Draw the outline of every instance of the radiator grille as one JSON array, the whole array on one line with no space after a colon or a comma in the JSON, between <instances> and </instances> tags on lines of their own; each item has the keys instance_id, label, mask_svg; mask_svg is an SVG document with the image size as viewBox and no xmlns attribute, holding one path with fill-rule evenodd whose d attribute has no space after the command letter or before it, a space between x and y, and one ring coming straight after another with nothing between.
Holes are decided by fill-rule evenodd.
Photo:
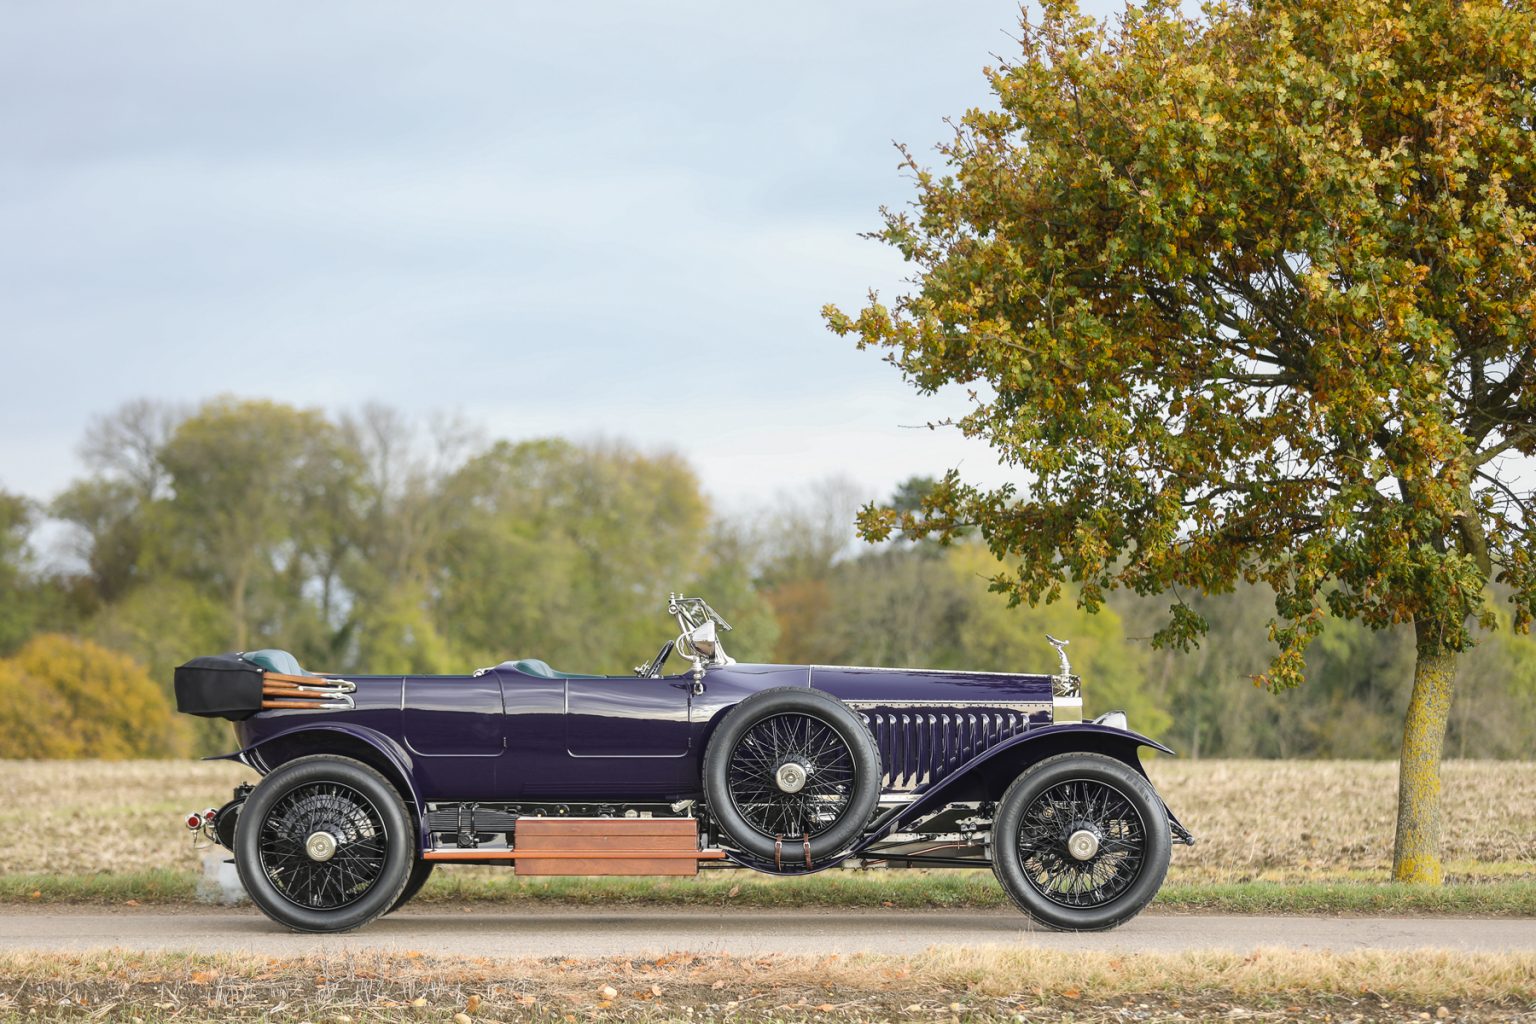
<instances>
[{"instance_id":1,"label":"radiator grille","mask_svg":"<svg viewBox=\"0 0 1536 1024\"><path fill-rule=\"evenodd\" d=\"M1048 710L1030 705L953 708L937 706L902 707L854 705L869 726L881 756L883 777L882 788L887 791L906 791L927 787L981 752L1029 729L1032 715L1048 721Z\"/></svg>"}]
</instances>

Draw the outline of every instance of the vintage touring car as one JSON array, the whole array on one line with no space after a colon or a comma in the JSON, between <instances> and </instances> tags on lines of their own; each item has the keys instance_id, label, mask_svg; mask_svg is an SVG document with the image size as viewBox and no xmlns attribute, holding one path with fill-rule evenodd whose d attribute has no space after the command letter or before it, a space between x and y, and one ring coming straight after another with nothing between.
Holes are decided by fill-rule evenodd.
<instances>
[{"instance_id":1,"label":"vintage touring car","mask_svg":"<svg viewBox=\"0 0 1536 1024\"><path fill-rule=\"evenodd\" d=\"M271 919L298 931L324 932L354 929L408 902L439 863L505 864L526 875L683 875L708 867L745 867L776 874L805 874L842 864L990 868L1018 907L1038 923L1066 930L1105 930L1130 919L1152 899L1165 877L1172 844L1193 841L1154 790L1140 763L1139 748L1168 749L1130 730L1119 712L1083 722L1080 689L1060 640L1057 674L1028 674L735 663L720 638L731 627L701 599L673 595L668 602L680 633L630 677L560 673L538 659L510 661L463 676L347 676L305 672L291 655L274 649L195 659L175 670L179 710L233 720L241 750L225 756L251 766L264 777L221 807L188 815L188 828L230 849L246 892ZM675 654L683 671L665 672Z\"/></svg>"}]
</instances>

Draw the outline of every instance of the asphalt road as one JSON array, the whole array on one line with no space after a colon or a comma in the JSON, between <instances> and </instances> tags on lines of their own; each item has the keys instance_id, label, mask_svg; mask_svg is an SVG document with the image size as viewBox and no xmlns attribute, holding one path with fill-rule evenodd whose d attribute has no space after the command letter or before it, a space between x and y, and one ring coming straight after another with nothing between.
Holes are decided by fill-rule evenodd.
<instances>
[{"instance_id":1,"label":"asphalt road","mask_svg":"<svg viewBox=\"0 0 1536 1024\"><path fill-rule=\"evenodd\" d=\"M488 956L641 956L679 950L736 954L913 953L935 945L996 945L1077 950L1170 951L1213 949L1243 951L1276 946L1332 950L1441 948L1489 951L1536 950L1536 921L1520 919L1309 917L1144 914L1116 931L1092 934L1064 934L1031 929L1019 915L1007 911L789 910L762 911L578 908L475 908L468 912L430 908L393 915L354 933L326 936L298 935L279 928L251 909L185 910L37 908L0 910L0 950L76 951L111 947L141 951L236 952L289 955L369 949L418 950L429 954Z\"/></svg>"}]
</instances>

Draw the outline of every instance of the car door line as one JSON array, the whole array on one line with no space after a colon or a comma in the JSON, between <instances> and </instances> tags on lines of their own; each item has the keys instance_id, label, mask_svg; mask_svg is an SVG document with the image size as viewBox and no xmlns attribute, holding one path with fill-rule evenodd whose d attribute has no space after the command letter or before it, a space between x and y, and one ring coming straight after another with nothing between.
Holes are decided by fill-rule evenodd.
<instances>
[{"instance_id":1,"label":"car door line","mask_svg":"<svg viewBox=\"0 0 1536 1024\"><path fill-rule=\"evenodd\" d=\"M691 677L638 678L626 676L566 678L564 689L564 723L567 755L575 758L640 759L683 759L691 754Z\"/></svg>"}]
</instances>

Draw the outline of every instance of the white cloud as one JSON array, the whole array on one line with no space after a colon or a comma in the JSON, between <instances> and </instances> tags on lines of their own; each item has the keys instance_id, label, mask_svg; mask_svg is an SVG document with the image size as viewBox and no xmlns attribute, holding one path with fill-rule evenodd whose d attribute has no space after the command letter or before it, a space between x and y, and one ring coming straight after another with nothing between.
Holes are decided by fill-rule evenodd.
<instances>
[{"instance_id":1,"label":"white cloud","mask_svg":"<svg viewBox=\"0 0 1536 1024\"><path fill-rule=\"evenodd\" d=\"M947 132L940 119L986 99L979 68L1005 47L1016 9L1010 0L944 4L867 2L778 6L770 16L697 3L561 7L554 5L282 4L251 12L176 1L90 9L31 4L10 12L0 47L0 90L27 101L0 109L0 362L10 387L0 411L0 486L47 496L78 470L71 451L90 417L140 396L193 400L229 392L339 408L379 399L414 413L453 409L505 435L598 433L684 449L718 495L770 495L801 480L843 472L875 489L964 460L968 473L997 474L986 451L953 435L902 428L958 411L954 399L920 400L879 357L824 332L817 310L827 300L855 307L870 285L891 292L904 272L892 253L855 235L877 224L877 206L908 198L889 143L899 137L922 150Z\"/></svg>"}]
</instances>

